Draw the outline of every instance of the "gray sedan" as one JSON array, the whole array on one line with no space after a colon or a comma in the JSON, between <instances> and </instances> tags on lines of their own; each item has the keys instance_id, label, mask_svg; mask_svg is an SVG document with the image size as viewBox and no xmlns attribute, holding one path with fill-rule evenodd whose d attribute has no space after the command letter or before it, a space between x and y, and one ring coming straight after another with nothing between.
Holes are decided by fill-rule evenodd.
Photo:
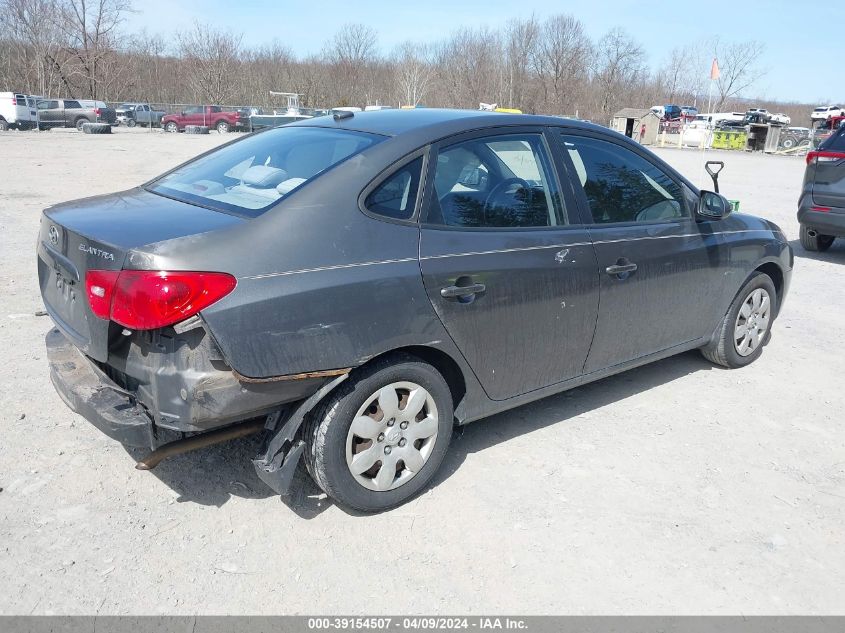
<instances>
[{"instance_id":1,"label":"gray sedan","mask_svg":"<svg viewBox=\"0 0 845 633\"><path fill-rule=\"evenodd\" d=\"M701 190L637 143L603 128L562 118L433 109L336 114L259 132L203 155L134 190L61 204L44 212L38 244L38 272L45 305L56 326L46 337L53 382L68 404L102 430L126 444L155 448L137 467L150 469L165 456L257 431L265 435L262 450L253 460L258 476L275 490L287 494L296 468L303 463L323 491L347 507L373 512L400 504L427 487L447 452L454 427L696 347L712 362L736 369L759 359L788 290L794 257L783 233L769 221L732 212L722 195Z\"/></svg>"}]
</instances>

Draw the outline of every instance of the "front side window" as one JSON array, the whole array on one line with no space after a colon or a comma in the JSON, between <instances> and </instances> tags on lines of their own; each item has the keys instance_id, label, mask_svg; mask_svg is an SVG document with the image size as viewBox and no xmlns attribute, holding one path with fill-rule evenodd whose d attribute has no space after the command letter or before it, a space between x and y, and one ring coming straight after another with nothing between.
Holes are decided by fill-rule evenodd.
<instances>
[{"instance_id":1,"label":"front side window","mask_svg":"<svg viewBox=\"0 0 845 633\"><path fill-rule=\"evenodd\" d=\"M372 213L393 219L410 219L414 212L422 169L422 156L406 164L379 184L366 198L364 205L366 209Z\"/></svg>"},{"instance_id":2,"label":"front side window","mask_svg":"<svg viewBox=\"0 0 845 633\"><path fill-rule=\"evenodd\" d=\"M678 184L656 166L638 154L621 146L594 138L563 135L564 145L574 166L577 178L585 193L594 223L599 224L633 222L670 221L688 217L682 191Z\"/></svg>"},{"instance_id":3,"label":"front side window","mask_svg":"<svg viewBox=\"0 0 845 633\"><path fill-rule=\"evenodd\" d=\"M172 198L222 211L255 217L264 212L289 193L315 178L333 166L382 140L381 136L353 131L310 127L281 127L247 137L193 161L162 177L150 185L148 190Z\"/></svg>"},{"instance_id":4,"label":"front side window","mask_svg":"<svg viewBox=\"0 0 845 633\"><path fill-rule=\"evenodd\" d=\"M446 226L477 228L525 228L554 226L562 223L563 214L551 163L541 134L515 134L473 139L440 149L434 168L434 191L427 218L428 223Z\"/></svg>"}]
</instances>

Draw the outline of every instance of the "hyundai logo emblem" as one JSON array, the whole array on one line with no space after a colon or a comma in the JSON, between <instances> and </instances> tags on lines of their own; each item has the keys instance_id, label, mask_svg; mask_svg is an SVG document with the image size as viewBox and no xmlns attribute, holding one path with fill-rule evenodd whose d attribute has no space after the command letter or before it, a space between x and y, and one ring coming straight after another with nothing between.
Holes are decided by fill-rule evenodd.
<instances>
[{"instance_id":1,"label":"hyundai logo emblem","mask_svg":"<svg viewBox=\"0 0 845 633\"><path fill-rule=\"evenodd\" d=\"M57 246L59 242L59 233L57 227L52 224L49 230L49 235L51 243L55 246Z\"/></svg>"}]
</instances>

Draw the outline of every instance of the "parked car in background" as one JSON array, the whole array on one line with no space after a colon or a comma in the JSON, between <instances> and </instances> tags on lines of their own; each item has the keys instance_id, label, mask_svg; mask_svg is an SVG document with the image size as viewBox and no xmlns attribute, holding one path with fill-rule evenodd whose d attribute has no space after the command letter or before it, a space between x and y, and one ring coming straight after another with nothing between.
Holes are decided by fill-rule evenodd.
<instances>
[{"instance_id":1,"label":"parked car in background","mask_svg":"<svg viewBox=\"0 0 845 633\"><path fill-rule=\"evenodd\" d=\"M160 121L166 132L177 132L184 131L186 125L206 126L220 133L227 133L238 128L240 119L238 111L224 111L221 106L189 106L177 114L167 114Z\"/></svg>"},{"instance_id":2,"label":"parked car in background","mask_svg":"<svg viewBox=\"0 0 845 633\"><path fill-rule=\"evenodd\" d=\"M0 92L0 131L4 131L8 129L29 129L35 127L37 120L37 114L34 97L28 96L22 93L6 92Z\"/></svg>"},{"instance_id":3,"label":"parked car in background","mask_svg":"<svg viewBox=\"0 0 845 633\"><path fill-rule=\"evenodd\" d=\"M663 121L670 121L675 120L680 118L682 113L680 106L674 105L665 105L664 108Z\"/></svg>"},{"instance_id":4,"label":"parked car in background","mask_svg":"<svg viewBox=\"0 0 845 633\"><path fill-rule=\"evenodd\" d=\"M75 127L80 131L85 122L114 124L116 120L116 113L114 109L109 107L102 101L90 100L60 99L45 99L37 101L38 119L39 129L48 129L56 127Z\"/></svg>"},{"instance_id":5,"label":"parked car in background","mask_svg":"<svg viewBox=\"0 0 845 633\"><path fill-rule=\"evenodd\" d=\"M104 431L128 444L158 445L168 437L183 438L140 461L139 468L151 468L162 456L250 432L265 433L264 446L252 462L259 477L277 492L286 492L302 458L317 484L340 504L368 512L397 506L425 489L446 455L455 423L463 424L671 355L698 348L711 362L735 369L759 359L789 288L794 256L783 232L769 220L734 212L723 195L702 190L658 157L630 139L601 127L557 117L430 109L384 111L315 118L253 134L198 157L143 186L128 191L65 203L44 210L38 240L38 276L45 307L55 324L46 340L52 381L66 403ZM533 460L548 459L546 448L538 444Z\"/></svg>"},{"instance_id":6,"label":"parked car in background","mask_svg":"<svg viewBox=\"0 0 845 633\"><path fill-rule=\"evenodd\" d=\"M681 116L691 118L697 116L699 112L698 108L694 106L681 106L681 111L680 109Z\"/></svg>"},{"instance_id":7,"label":"parked car in background","mask_svg":"<svg viewBox=\"0 0 845 633\"><path fill-rule=\"evenodd\" d=\"M789 125L791 122L791 117L783 113L778 113L774 114L770 114L769 121L773 123L777 123L783 125Z\"/></svg>"},{"instance_id":8,"label":"parked car in background","mask_svg":"<svg viewBox=\"0 0 845 633\"><path fill-rule=\"evenodd\" d=\"M153 109L148 103L124 103L116 106L116 121L118 125L125 125L128 127L133 127L137 124L144 126L159 126L166 113L163 111Z\"/></svg>"},{"instance_id":9,"label":"parked car in background","mask_svg":"<svg viewBox=\"0 0 845 633\"><path fill-rule=\"evenodd\" d=\"M825 251L832 245L835 239L845 237L845 126L840 126L813 151L808 152L802 193L799 201L798 218L800 225L800 242L807 251Z\"/></svg>"},{"instance_id":10,"label":"parked car in background","mask_svg":"<svg viewBox=\"0 0 845 633\"><path fill-rule=\"evenodd\" d=\"M810 116L812 120L824 120L833 117L845 115L845 111L841 106L835 105L830 105L828 106L821 106L814 109Z\"/></svg>"},{"instance_id":11,"label":"parked car in background","mask_svg":"<svg viewBox=\"0 0 845 633\"><path fill-rule=\"evenodd\" d=\"M812 144L814 148L818 147L838 129L845 124L845 116L833 116L824 120L817 120L812 133Z\"/></svg>"}]
</instances>

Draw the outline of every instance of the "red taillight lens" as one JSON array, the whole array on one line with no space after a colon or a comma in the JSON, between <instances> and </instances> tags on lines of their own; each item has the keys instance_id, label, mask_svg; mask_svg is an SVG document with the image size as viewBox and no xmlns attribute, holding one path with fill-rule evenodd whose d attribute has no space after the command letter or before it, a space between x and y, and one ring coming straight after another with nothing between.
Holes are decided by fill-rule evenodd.
<instances>
[{"instance_id":1,"label":"red taillight lens","mask_svg":"<svg viewBox=\"0 0 845 633\"><path fill-rule=\"evenodd\" d=\"M816 163L829 162L835 162L841 160L845 160L845 152L831 151L810 151L805 158L808 165L815 161Z\"/></svg>"},{"instance_id":2,"label":"red taillight lens","mask_svg":"<svg viewBox=\"0 0 845 633\"><path fill-rule=\"evenodd\" d=\"M108 320L110 316L112 298L114 287L120 273L119 271L89 270L86 275L86 292L92 312L98 317L102 319Z\"/></svg>"},{"instance_id":3,"label":"red taillight lens","mask_svg":"<svg viewBox=\"0 0 845 633\"><path fill-rule=\"evenodd\" d=\"M95 114L96 116L100 116L101 112L101 109L99 108L95 108Z\"/></svg>"},{"instance_id":4,"label":"red taillight lens","mask_svg":"<svg viewBox=\"0 0 845 633\"><path fill-rule=\"evenodd\" d=\"M119 271L87 271L86 282L89 302L93 311L98 317L111 320L130 329L141 330L155 329L177 323L196 314L231 292L236 287L236 278L224 273L202 272L184 272L123 270ZM103 312L104 305L108 309Z\"/></svg>"}]
</instances>

